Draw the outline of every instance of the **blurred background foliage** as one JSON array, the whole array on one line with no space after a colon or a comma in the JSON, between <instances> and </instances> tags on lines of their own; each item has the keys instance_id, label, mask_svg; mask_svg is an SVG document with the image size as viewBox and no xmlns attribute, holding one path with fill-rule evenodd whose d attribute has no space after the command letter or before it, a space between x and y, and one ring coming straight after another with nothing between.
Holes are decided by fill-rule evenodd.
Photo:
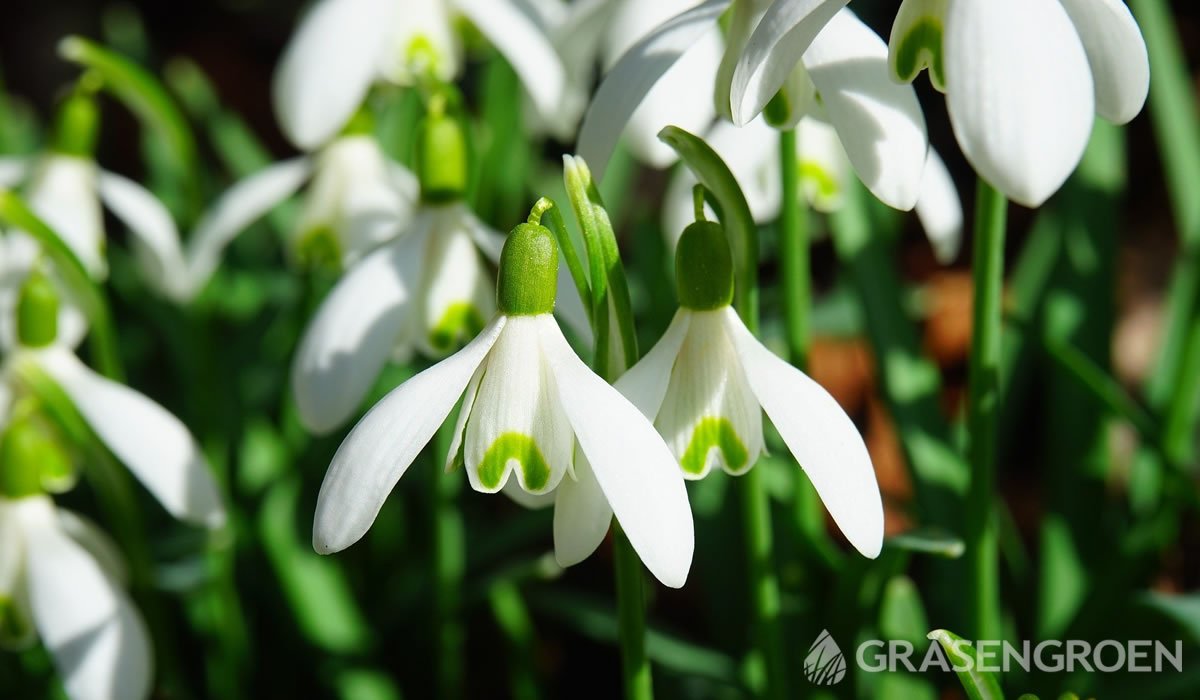
<instances>
[{"instance_id":1,"label":"blurred background foliage","mask_svg":"<svg viewBox=\"0 0 1200 700\"><path fill-rule=\"evenodd\" d=\"M156 631L159 698L615 697L620 692L610 549L563 573L552 563L550 512L522 510L506 499L480 497L437 468L429 455L401 482L363 543L333 557L318 557L309 546L316 491L343 433L314 439L301 428L289 395L287 372L300 332L335 276L295 265L282 245L296 208L285 204L235 243L223 267L197 303L182 310L146 292L117 223L109 221L110 296L129 382L179 415L199 437L227 494L232 526L215 537L177 524L140 492L142 526L150 536L153 578L134 592ZM1059 195L1038 212L1011 208L999 473L1003 499L1001 543L1006 636L1011 639L1182 639L1186 666L1182 674L1009 674L1007 691L1106 697L1181 698L1200 696L1200 613L1195 433L1199 393L1184 393L1162 372L1168 283L1177 264L1200 269L1187 242L1200 235L1199 205L1167 186L1173 143L1161 143L1154 124L1163 103L1153 101L1125 130L1098 123L1084 163ZM858 192L844 212L814 221L813 275L817 290L810 372L838 398L864 431L884 493L889 541L876 562L847 551L775 435L773 456L762 461L774 506L777 566L795 694L816 694L800 670L810 644L827 629L848 654L865 638L909 639L923 652L928 630L959 626L960 542L964 392L971 312L968 247L949 268L937 264L913 217L891 211ZM186 232L207 202L234 181L290 153L271 116L269 78L303 5L281 0L194 0L123 2L6 0L0 31L0 155L36 153L54 103L79 72L55 54L61 37L79 33L121 52L163 79L193 128L199 154L199 197L182 184L159 140L120 105L106 100L97 161L156 190ZM697 518L697 552L690 583L680 592L650 585L650 652L661 697L746 697L761 669L746 659L750 630L737 499L725 497L731 479L717 474L688 486ZM507 231L541 194L562 198L560 156L571 144L521 140L520 86L510 68L485 46L473 52L464 86L473 120L477 170L471 199L484 221ZM676 308L658 207L667 178L618 155L603 187L630 274L643 348L658 338ZM865 674L851 666L847 680L826 693L838 697L936 698L963 692L951 674ZM0 695L17 699L60 695L44 651L0 655ZM419 102L406 92L382 90L372 97L385 149L408 163ZM931 139L955 175L970 219L973 176L956 149L941 99L919 79ZM762 231L764 337L783 348L775 236L768 226ZM1193 93L1200 59L1200 5L1180 0L1171 5ZM855 0L852 7L886 38L896 2ZM442 564L464 570L462 589L448 589L430 563L432 546L454 548ZM368 403L412 374L415 367L389 367ZM91 492L81 487L60 500L96 513ZM436 499L457 500L451 516L434 517ZM432 620L447 613L462 624L436 630ZM1178 349L1185 365L1200 358Z\"/></svg>"}]
</instances>

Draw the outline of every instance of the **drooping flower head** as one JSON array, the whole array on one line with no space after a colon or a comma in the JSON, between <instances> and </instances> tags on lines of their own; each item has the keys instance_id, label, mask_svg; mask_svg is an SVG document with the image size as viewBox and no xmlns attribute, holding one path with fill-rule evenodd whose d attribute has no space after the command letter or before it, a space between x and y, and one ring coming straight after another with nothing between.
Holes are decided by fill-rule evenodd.
<instances>
[{"instance_id":1,"label":"drooping flower head","mask_svg":"<svg viewBox=\"0 0 1200 700\"><path fill-rule=\"evenodd\" d=\"M715 467L736 475L751 469L764 450L762 415L765 411L848 540L866 557L878 556L884 529L882 504L871 461L857 428L833 397L807 375L774 355L752 335L732 307L733 265L724 232L718 223L700 220L690 225L680 238L676 253L677 292L681 306L661 340L615 384L656 426L678 460L686 479L701 479Z\"/></svg>"},{"instance_id":2,"label":"drooping flower head","mask_svg":"<svg viewBox=\"0 0 1200 700\"><path fill-rule=\"evenodd\" d=\"M584 559L601 543L613 513L650 571L666 585L677 587L685 582L693 551L692 519L683 482L671 452L637 409L575 356L554 319L559 253L551 232L533 222L516 227L504 243L497 286L497 313L477 337L459 351L393 390L358 423L335 454L319 495L314 526L314 548L321 553L336 552L356 542L369 528L391 490L462 397L462 404L446 464L465 468L472 488L486 494L515 486L530 496L553 496L555 504L555 545L558 561L566 566Z\"/></svg>"}]
</instances>

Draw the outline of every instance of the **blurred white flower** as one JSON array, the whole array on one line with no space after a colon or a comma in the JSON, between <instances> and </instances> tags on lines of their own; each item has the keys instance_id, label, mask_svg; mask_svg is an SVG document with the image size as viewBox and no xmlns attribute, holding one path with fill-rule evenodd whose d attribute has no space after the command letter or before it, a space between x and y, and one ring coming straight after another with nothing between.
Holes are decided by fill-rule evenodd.
<instances>
[{"instance_id":1,"label":"blurred white flower","mask_svg":"<svg viewBox=\"0 0 1200 700\"><path fill-rule=\"evenodd\" d=\"M540 113L551 116L558 109L564 93L565 71L556 51L525 3L512 0L320 0L303 20L282 57L274 79L273 94L276 115L286 135L301 149L312 150L336 135L362 102L371 86L378 79L409 86L427 75L443 82L454 80L462 68L462 49L455 23L460 16L467 19L503 54L517 72Z\"/></svg>"},{"instance_id":2,"label":"blurred white flower","mask_svg":"<svg viewBox=\"0 0 1200 700\"><path fill-rule=\"evenodd\" d=\"M555 498L555 556L563 566L585 559L601 543L614 513L648 569L667 586L682 587L690 567L694 544L691 514L683 481L670 451L639 411L576 356L550 313L554 306L554 285L559 256L551 234L542 227L517 228L506 245L523 246L519 251L506 251L501 269L500 311L475 339L456 353L393 390L358 423L335 454L318 497L314 528L314 548L321 553L337 552L356 542L368 530L393 487L462 397L462 405L446 465L464 464L474 490L491 493L503 490L526 502ZM506 271L506 263L533 270L533 278ZM517 299L524 306L507 308L505 300Z\"/></svg>"},{"instance_id":3,"label":"blurred white flower","mask_svg":"<svg viewBox=\"0 0 1200 700\"><path fill-rule=\"evenodd\" d=\"M689 110L678 125L702 133L712 112L741 125L749 124L782 88L786 106L785 126L792 125L805 115L818 117L833 127L854 171L875 196L896 209L909 210L916 204L928 147L924 118L914 90L888 80L886 43L844 6L847 0L736 0L723 58L710 48L718 20L731 0L708 0L661 23L626 51L605 76L583 121L578 148L599 178L621 133L630 125L629 139L636 152L645 152L660 129L677 119L666 105L643 124L630 121L653 89L675 96L675 104L713 93L715 110ZM661 165L671 161L668 151L659 151ZM690 65L685 75L679 66Z\"/></svg>"},{"instance_id":4,"label":"blurred white flower","mask_svg":"<svg viewBox=\"0 0 1200 700\"><path fill-rule=\"evenodd\" d=\"M101 203L127 227L140 265L148 283L163 295L175 301L187 299L186 268L178 230L170 214L154 195L132 180L102 169L89 157L50 151L37 158L0 157L0 188L21 188L32 211L56 232L95 279L103 280L107 273L105 250L106 241ZM31 241L9 243L18 254L26 256L37 245ZM10 232L15 238L27 238L26 233Z\"/></svg>"},{"instance_id":5,"label":"blurred white flower","mask_svg":"<svg viewBox=\"0 0 1200 700\"><path fill-rule=\"evenodd\" d=\"M12 499L0 494L0 622L0 642L20 647L39 638L50 654L70 700L135 700L149 696L153 674L153 651L144 622L124 590L125 574L117 548L97 526L69 511L57 509L49 496L35 495Z\"/></svg>"},{"instance_id":6,"label":"blurred white flower","mask_svg":"<svg viewBox=\"0 0 1200 700\"><path fill-rule=\"evenodd\" d=\"M963 152L979 174L1013 200L1029 207L1039 206L1057 190L1078 165L1091 133L1095 113L1116 124L1128 122L1142 110L1149 88L1149 61L1141 31L1125 3L1118 0L1008 0L999 3L976 0L903 0L891 32L890 67L894 80L910 82L927 66L934 86L946 94L947 107L955 133Z\"/></svg>"}]
</instances>

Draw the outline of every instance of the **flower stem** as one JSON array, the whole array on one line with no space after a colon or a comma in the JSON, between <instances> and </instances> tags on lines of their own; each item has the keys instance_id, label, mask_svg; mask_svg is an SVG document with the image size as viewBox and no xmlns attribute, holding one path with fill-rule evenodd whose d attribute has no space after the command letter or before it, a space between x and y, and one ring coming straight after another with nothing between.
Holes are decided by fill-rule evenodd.
<instances>
[{"instance_id":1,"label":"flower stem","mask_svg":"<svg viewBox=\"0 0 1200 700\"><path fill-rule=\"evenodd\" d=\"M435 651L438 697L450 700L463 696L463 667L465 632L462 625L461 594L466 561L464 527L456 502L461 485L461 473L453 472L432 475L431 481L433 510L432 541L434 564ZM453 433L453 423L447 421L436 435L434 455L440 456L448 452Z\"/></svg>"},{"instance_id":2,"label":"flower stem","mask_svg":"<svg viewBox=\"0 0 1200 700\"><path fill-rule=\"evenodd\" d=\"M1001 347L1002 301L1007 200L994 188L980 178L977 189L973 267L974 291L972 337L969 361L968 396L969 461L972 471L967 497L965 532L969 581L966 586L970 627L974 639L998 639L1000 634L997 536L994 509L996 433L999 403L999 371Z\"/></svg>"},{"instance_id":3,"label":"flower stem","mask_svg":"<svg viewBox=\"0 0 1200 700\"><path fill-rule=\"evenodd\" d=\"M807 363L810 342L809 319L811 303L811 290L808 234L805 214L800 196L797 154L797 134L793 128L780 132L779 151L781 171L782 201L779 225L781 252L781 275L783 279L785 319L790 360L794 366L803 369Z\"/></svg>"},{"instance_id":4,"label":"flower stem","mask_svg":"<svg viewBox=\"0 0 1200 700\"><path fill-rule=\"evenodd\" d=\"M621 652L624 696L629 700L650 700L653 696L651 669L645 646L645 608L642 565L630 542L614 518L613 523L614 552L619 628L619 641Z\"/></svg>"}]
</instances>

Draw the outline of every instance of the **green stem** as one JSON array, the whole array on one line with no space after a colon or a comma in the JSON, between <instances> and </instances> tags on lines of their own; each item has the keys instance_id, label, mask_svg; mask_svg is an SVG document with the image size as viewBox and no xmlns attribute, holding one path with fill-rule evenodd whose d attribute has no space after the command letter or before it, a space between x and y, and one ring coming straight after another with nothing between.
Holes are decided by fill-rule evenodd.
<instances>
[{"instance_id":1,"label":"green stem","mask_svg":"<svg viewBox=\"0 0 1200 700\"><path fill-rule=\"evenodd\" d=\"M614 518L613 528L615 571L618 607L619 630L618 634L621 653L624 696L630 700L650 700L653 696L651 668L646 651L646 624L645 619L644 582L641 563L630 542Z\"/></svg>"},{"instance_id":2,"label":"green stem","mask_svg":"<svg viewBox=\"0 0 1200 700\"><path fill-rule=\"evenodd\" d=\"M435 659L437 678L438 697L448 700L463 697L465 631L462 624L461 595L466 561L464 527L456 502L461 483L461 472L436 473L431 476L432 501L433 505L432 551L436 584L434 588L435 632ZM437 434L435 440L435 464L438 456L447 454L452 436L453 423L447 422Z\"/></svg>"},{"instance_id":3,"label":"green stem","mask_svg":"<svg viewBox=\"0 0 1200 700\"><path fill-rule=\"evenodd\" d=\"M968 394L969 461L972 471L967 497L965 537L968 562L968 605L970 629L974 639L999 639L999 623L998 549L994 507L996 433L999 403L999 373L1001 342L1003 276L1007 202L1002 194L980 178L977 189L973 268L974 290L972 337L969 361Z\"/></svg>"},{"instance_id":4,"label":"green stem","mask_svg":"<svg viewBox=\"0 0 1200 700\"><path fill-rule=\"evenodd\" d=\"M807 363L810 341L809 319L811 304L811 292L809 246L807 224L800 193L797 153L797 134L793 128L780 133L780 150L781 180L783 197L779 225L781 253L781 274L783 281L785 318L790 359L794 366L803 369Z\"/></svg>"}]
</instances>

